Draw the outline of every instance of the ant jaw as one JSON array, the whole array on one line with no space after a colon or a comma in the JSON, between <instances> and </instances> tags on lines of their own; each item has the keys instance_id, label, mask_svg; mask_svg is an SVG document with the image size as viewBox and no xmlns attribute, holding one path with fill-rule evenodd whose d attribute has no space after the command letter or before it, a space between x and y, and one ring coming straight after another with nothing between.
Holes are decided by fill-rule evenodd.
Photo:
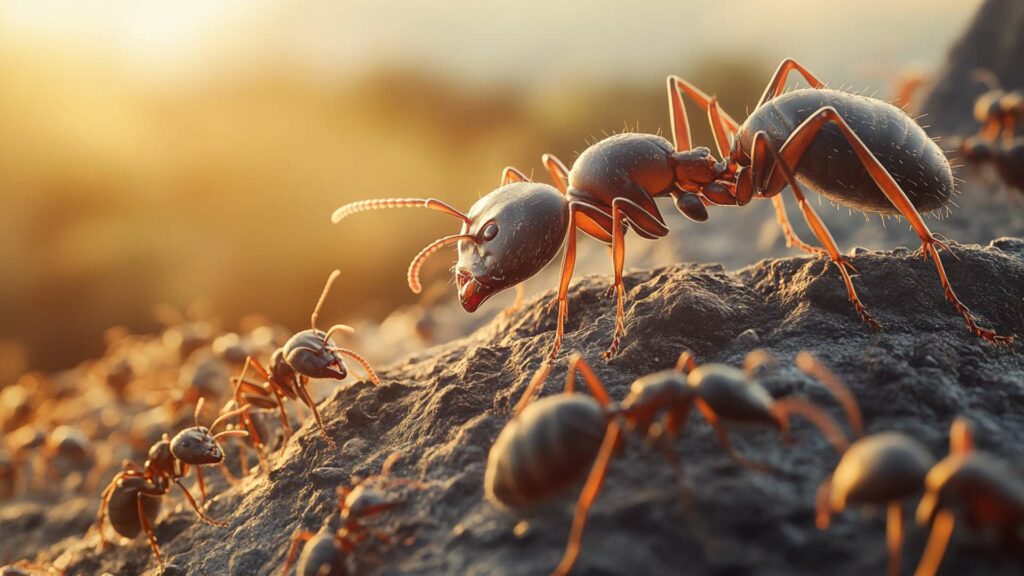
<instances>
[{"instance_id":1,"label":"ant jaw","mask_svg":"<svg viewBox=\"0 0 1024 576\"><path fill-rule=\"evenodd\" d=\"M456 273L456 284L458 291L460 303L466 312L472 313L476 311L482 303L495 293L494 289L482 283L475 278L472 273L467 270L459 268Z\"/></svg>"}]
</instances>

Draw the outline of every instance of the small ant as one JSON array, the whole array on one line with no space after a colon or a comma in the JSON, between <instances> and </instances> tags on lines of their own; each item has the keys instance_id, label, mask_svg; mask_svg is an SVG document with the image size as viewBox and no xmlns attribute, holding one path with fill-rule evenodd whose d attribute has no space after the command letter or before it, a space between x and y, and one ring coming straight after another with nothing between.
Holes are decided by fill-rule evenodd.
<instances>
[{"instance_id":1,"label":"small ant","mask_svg":"<svg viewBox=\"0 0 1024 576\"><path fill-rule=\"evenodd\" d=\"M801 415L817 426L840 453L848 446L836 422L820 408L796 396L776 399L751 375L769 356L760 350L749 354L743 371L721 364L698 365L689 351L682 352L674 369L662 371L637 379L621 404L613 401L589 364L577 353L571 357L564 393L531 402L533 395L545 381L552 365L544 362L516 406L513 419L503 429L490 450L484 481L486 497L503 509L519 509L542 502L569 487L590 470L578 502L566 551L554 574L567 575L578 556L589 509L599 493L612 458L624 431L661 442L668 458L675 460L665 442L678 436L694 405L710 424L727 454L740 465L762 471L768 467L748 460L734 450L722 420L769 423L786 435L791 415ZM832 382L822 382L845 406L851 394L843 387L836 388ZM592 396L574 393L576 373L581 374Z\"/></svg>"},{"instance_id":2,"label":"small ant","mask_svg":"<svg viewBox=\"0 0 1024 576\"><path fill-rule=\"evenodd\" d=\"M1018 190L1024 190L1024 137L1017 136L1017 127L1024 119L1024 90L1007 91L1000 88L998 80L990 70L975 70L973 78L987 85L989 90L977 98L974 109L974 116L980 126L976 134L963 140L959 146L959 150L964 159L974 164L992 162L1007 185Z\"/></svg>"},{"instance_id":3,"label":"small ant","mask_svg":"<svg viewBox=\"0 0 1024 576\"><path fill-rule=\"evenodd\" d=\"M247 357L247 365L251 365L264 381L263 385L240 378L240 389L252 396L275 397L287 443L292 431L284 407L284 397L301 400L311 411L317 424L329 445L334 448L337 443L327 434L316 406L306 387L310 378L326 378L343 381L348 372L341 355L348 355L362 366L373 384L380 386L381 382L367 360L352 350L332 345L331 337L338 332L354 334L354 329L344 324L333 325L327 332L320 331L316 326L319 313L334 282L340 275L340 270L334 270L329 277L311 316L311 329L298 332L272 354L268 371L252 356Z\"/></svg>"},{"instance_id":4,"label":"small ant","mask_svg":"<svg viewBox=\"0 0 1024 576\"><path fill-rule=\"evenodd\" d=\"M966 420L959 418L952 425L950 435L950 454L931 468L924 480L925 493L916 511L916 520L919 526L931 525L931 531L924 553L914 576L934 576L940 566L956 520L955 510L963 513L970 528L988 528L996 530L1006 547L1019 552L1024 551L1024 538L1021 531L1024 526L1024 484L1018 471L993 455L976 449L972 430Z\"/></svg>"},{"instance_id":5,"label":"small ant","mask_svg":"<svg viewBox=\"0 0 1024 576\"><path fill-rule=\"evenodd\" d=\"M819 485L816 501L816 524L822 531L829 527L832 514L842 512L851 506L884 506L887 511L888 576L898 576L901 568L901 551L905 533L902 501L921 492L926 474L935 461L928 449L915 439L899 432L881 432L864 437L861 410L851 395L846 403L848 418L855 440L843 454L833 473ZM795 360L799 368L822 382L831 382L833 388L843 386L836 376L810 354L800 353Z\"/></svg>"},{"instance_id":6,"label":"small ant","mask_svg":"<svg viewBox=\"0 0 1024 576\"><path fill-rule=\"evenodd\" d=\"M102 531L108 515L112 527L121 537L132 538L144 529L159 564L163 567L163 561L151 523L161 508L161 498L170 492L172 483L180 487L194 511L203 522L214 526L223 527L228 524L211 519L204 513L188 490L179 480L188 474L190 466L195 466L200 487L205 501L205 493L200 466L223 462L224 454L216 440L226 436L245 436L247 432L239 430L226 430L211 436L211 430L229 418L247 411L248 406L221 415L207 428L199 425L199 416L204 402L200 399L194 412L195 426L181 431L171 439L166 435L149 449L149 457L141 469L127 460L123 470L115 475L103 492L96 526L103 549L110 547Z\"/></svg>"},{"instance_id":7,"label":"small ant","mask_svg":"<svg viewBox=\"0 0 1024 576\"><path fill-rule=\"evenodd\" d=\"M355 213L386 208L421 207L449 213L463 222L461 233L439 239L422 250L409 267L408 280L412 292L419 293L418 271L426 258L445 246L457 244L459 255L454 275L462 308L471 313L492 295L524 281L546 266L565 243L562 272L558 288L558 322L549 360L554 358L563 342L568 290L576 260L576 233L578 229L611 247L615 279L610 289L617 297L615 330L605 358L616 355L625 329L623 272L627 229L646 239L660 239L670 232L655 199L671 195L679 212L698 223L708 219L707 206L744 206L754 199L771 199L788 244L811 253L827 255L840 273L856 313L874 330L881 327L859 300L849 273L857 271L805 197L798 180L833 201L866 212L905 216L922 241L922 256L932 259L945 295L973 334L996 344L1009 344L1013 339L982 327L953 291L938 252L947 246L932 233L919 213L946 207L954 192L954 179L948 158L920 126L902 110L880 100L831 89L795 60L787 59L780 64L753 112L741 125L720 109L716 100L679 77L668 77L673 142L653 134L626 133L609 136L583 151L570 170L552 154L541 157L556 186L530 182L522 172L510 167L504 170L500 187L478 200L465 214L438 200L409 198L366 200L343 205L331 215L335 223ZM683 95L690 97L708 114L721 160L716 160L707 147L692 148ZM781 193L788 186L822 249L801 242L790 226ZM812 87L783 93L789 73L798 72Z\"/></svg>"},{"instance_id":8,"label":"small ant","mask_svg":"<svg viewBox=\"0 0 1024 576\"><path fill-rule=\"evenodd\" d=\"M390 544L393 540L390 535L378 531L366 525L364 519L397 507L404 502L389 497L385 490L393 486L405 485L420 489L425 486L416 480L389 478L391 469L401 456L401 452L395 452L386 459L379 474L357 481L353 487L343 486L338 488L338 506L342 522L342 527L332 534L324 529L317 533L298 529L294 534L279 576L286 576L294 563L301 546L302 552L298 559L297 576L339 576L347 574L345 558L370 537Z\"/></svg>"}]
</instances>

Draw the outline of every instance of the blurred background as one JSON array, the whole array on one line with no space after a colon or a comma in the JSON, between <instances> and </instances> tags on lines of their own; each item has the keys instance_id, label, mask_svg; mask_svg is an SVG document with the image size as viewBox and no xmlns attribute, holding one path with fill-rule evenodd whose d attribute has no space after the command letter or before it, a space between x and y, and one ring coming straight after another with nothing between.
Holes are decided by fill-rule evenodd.
<instances>
[{"instance_id":1,"label":"blurred background","mask_svg":"<svg viewBox=\"0 0 1024 576\"><path fill-rule=\"evenodd\" d=\"M980 4L980 0L863 0L840 3L733 1L683 2L484 2L179 0L174 2L5 0L0 9L0 383L28 368L54 370L103 353L103 330L118 324L140 333L159 329L158 303L197 315L213 310L227 327L249 312L260 312L294 329L303 327L329 270L339 267L343 274L323 313L326 322L382 319L397 306L417 301L405 285L405 266L428 241L456 231L453 221L433 212L410 210L362 215L333 227L330 211L349 200L386 196L436 196L464 209L497 185L501 168L511 163L545 181L539 154L553 151L569 164L592 140L623 129L665 133L668 123L664 78L677 73L714 94L737 119L744 118L781 58L794 56L827 82L889 99L902 79L934 74ZM757 229L736 228L737 210L716 209L705 225L676 221L672 234L678 247L736 229L725 249L683 251L681 256L743 266L770 254L757 245L785 253L779 238L757 238ZM444 285L451 259L438 256L427 265L425 278ZM693 130L698 144L712 143L699 114ZM604 247L586 240L580 249L603 259ZM767 202L743 210L770 219ZM876 220L870 234L885 248ZM493 304L476 314L492 315L502 308ZM552 287L535 280L530 291Z\"/></svg>"}]
</instances>

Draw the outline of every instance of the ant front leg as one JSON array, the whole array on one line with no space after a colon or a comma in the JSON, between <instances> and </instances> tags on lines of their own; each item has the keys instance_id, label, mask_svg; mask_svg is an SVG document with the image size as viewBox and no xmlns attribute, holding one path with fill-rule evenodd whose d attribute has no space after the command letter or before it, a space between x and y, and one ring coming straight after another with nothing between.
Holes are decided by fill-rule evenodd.
<instances>
[{"instance_id":1,"label":"ant front leg","mask_svg":"<svg viewBox=\"0 0 1024 576\"><path fill-rule=\"evenodd\" d=\"M569 220L566 245L563 258L563 263L558 292L558 315L555 339L548 357L549 362L555 359L563 341L565 320L568 314L567 295L576 260L577 219L580 212L576 202L569 202Z\"/></svg>"},{"instance_id":2,"label":"ant front leg","mask_svg":"<svg viewBox=\"0 0 1024 576\"><path fill-rule=\"evenodd\" d=\"M949 248L935 237L925 223L917 210L892 176L850 127L835 108L827 106L814 113L792 132L779 152L782 166L797 167L813 140L828 122L834 124L850 145L867 172L892 204L908 221L918 234L922 244L922 254L934 262L946 299L952 304L963 319L971 333L996 345L1011 345L1015 339L1011 336L1003 336L990 329L982 328L968 308L961 302L953 290L939 255L937 248ZM769 196L782 188L784 179L791 179L792 174L787 170L777 170L772 173L765 194Z\"/></svg>"},{"instance_id":3,"label":"ant front leg","mask_svg":"<svg viewBox=\"0 0 1024 576\"><path fill-rule=\"evenodd\" d=\"M624 331L624 306L625 292L622 276L625 253L625 234L624 219L628 218L637 226L659 237L667 234L668 228L656 217L634 202L624 197L619 197L612 201L612 254L614 269L614 282L611 288L615 291L617 297L616 320L616 327L610 347L602 356L607 360L614 356L618 351Z\"/></svg>"},{"instance_id":4,"label":"ant front leg","mask_svg":"<svg viewBox=\"0 0 1024 576\"><path fill-rule=\"evenodd\" d=\"M315 421L322 433L327 443L332 449L337 448L337 444L328 434L325 428L315 403L310 396L306 387L309 379L305 376L299 376L296 380L296 389L303 402L312 412Z\"/></svg>"}]
</instances>

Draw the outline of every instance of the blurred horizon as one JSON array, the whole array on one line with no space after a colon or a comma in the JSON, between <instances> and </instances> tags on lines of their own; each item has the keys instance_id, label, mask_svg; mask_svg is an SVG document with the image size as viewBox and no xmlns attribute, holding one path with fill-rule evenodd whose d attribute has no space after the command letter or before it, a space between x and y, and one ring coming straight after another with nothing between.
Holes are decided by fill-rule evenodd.
<instances>
[{"instance_id":1,"label":"blurred horizon","mask_svg":"<svg viewBox=\"0 0 1024 576\"><path fill-rule=\"evenodd\" d=\"M0 186L7 209L0 216L0 242L5 281L0 284L0 385L26 368L57 369L102 353L104 329L120 324L142 333L159 328L153 308L164 303L183 309L200 298L231 328L246 313L262 313L290 327L304 326L326 276L336 267L344 273L321 316L334 321L381 318L400 304L417 301L404 285L405 266L422 246L454 228L443 216L417 211L368 214L334 227L327 218L335 207L350 200L386 196L436 196L464 208L495 186L502 167L511 163L545 181L538 157L551 151L568 162L601 134L627 129L656 132L668 126L663 78L674 72L719 95L723 106L741 120L782 57L794 56L827 82L889 96L903 74L934 74L980 4L980 0L865 1L840 5L742 0L697 3L637 2L626 10L610 2L582 4L452 2L444 6L415 2L243 2L239 0L164 2L18 0L0 4ZM424 272L429 282L446 282L446 258L436 257ZM693 121L695 141L709 144L708 131L699 117Z\"/></svg>"}]
</instances>

